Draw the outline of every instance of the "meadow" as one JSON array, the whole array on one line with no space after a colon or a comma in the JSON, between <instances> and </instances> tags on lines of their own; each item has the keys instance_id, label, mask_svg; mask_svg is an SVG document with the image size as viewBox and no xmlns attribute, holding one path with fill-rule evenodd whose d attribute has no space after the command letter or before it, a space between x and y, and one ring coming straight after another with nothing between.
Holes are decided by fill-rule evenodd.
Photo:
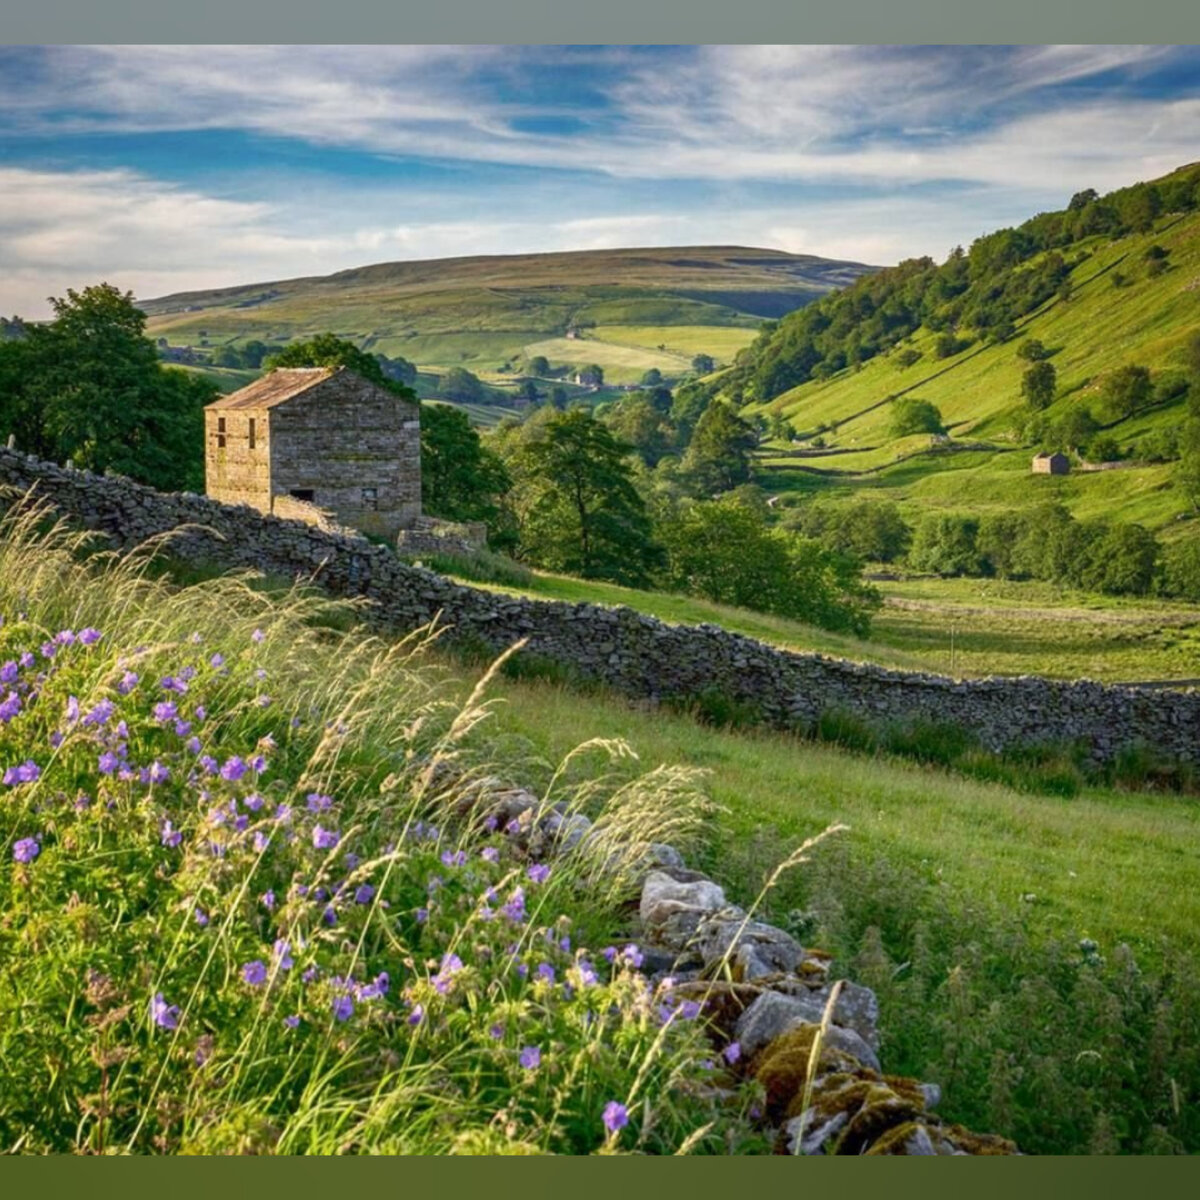
<instances>
[{"instance_id":1,"label":"meadow","mask_svg":"<svg viewBox=\"0 0 1200 1200\"><path fill-rule=\"evenodd\" d=\"M331 331L369 351L403 357L421 367L442 371L454 366L490 372L543 352L560 366L600 362L616 383L634 383L651 366L678 376L701 351L725 362L753 337L761 319L779 315L859 276L867 267L808 256L734 247L692 247L501 256L377 264L324 277L283 281L138 301L149 315L148 332L175 345L236 345L255 338L274 344ZM586 348L564 337L572 325L587 327L589 344Z\"/></svg>"},{"instance_id":2,"label":"meadow","mask_svg":"<svg viewBox=\"0 0 1200 1200\"><path fill-rule=\"evenodd\" d=\"M875 580L885 604L873 617L870 638L862 639L834 633L797 621L682 595L644 590L512 566L494 573L469 558L425 558L434 569L480 587L556 600L627 606L674 624L712 624L776 645L900 669L964 676L1037 674L1066 679L1089 678L1111 682L1142 682L1200 679L1200 611L1186 605L1148 598L1127 599L1073 592L1037 582L978 579L894 578Z\"/></svg>"}]
</instances>

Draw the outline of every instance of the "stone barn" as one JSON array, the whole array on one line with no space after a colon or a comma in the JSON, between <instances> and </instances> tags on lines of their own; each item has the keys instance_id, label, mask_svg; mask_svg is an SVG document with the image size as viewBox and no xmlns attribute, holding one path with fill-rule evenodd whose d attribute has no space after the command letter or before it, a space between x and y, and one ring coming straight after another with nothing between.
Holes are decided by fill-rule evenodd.
<instances>
[{"instance_id":1,"label":"stone barn","mask_svg":"<svg viewBox=\"0 0 1200 1200\"><path fill-rule=\"evenodd\" d=\"M323 513L352 528L392 539L421 516L419 407L343 367L277 369L206 407L206 490L212 498L229 503L246 503L265 513L318 521Z\"/></svg>"},{"instance_id":2,"label":"stone barn","mask_svg":"<svg viewBox=\"0 0 1200 1200\"><path fill-rule=\"evenodd\" d=\"M1051 454L1037 454L1032 461L1032 473L1056 475L1065 475L1069 473L1070 462L1067 456L1059 451Z\"/></svg>"}]
</instances>

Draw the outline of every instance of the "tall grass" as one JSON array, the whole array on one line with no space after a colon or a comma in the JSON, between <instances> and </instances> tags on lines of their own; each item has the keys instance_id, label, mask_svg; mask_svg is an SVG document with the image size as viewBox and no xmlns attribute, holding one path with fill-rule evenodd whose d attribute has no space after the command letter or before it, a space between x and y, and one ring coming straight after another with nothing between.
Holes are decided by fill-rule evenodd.
<instances>
[{"instance_id":1,"label":"tall grass","mask_svg":"<svg viewBox=\"0 0 1200 1200\"><path fill-rule=\"evenodd\" d=\"M636 972L637 947L623 946L624 905L649 842L695 843L706 805L696 772L678 768L628 771L630 749L618 741L590 742L555 767L535 809L588 813L593 832L570 854L549 859L493 816L519 763L488 730L490 672L465 700L452 700L445 670L427 659L436 629L390 644L339 625L346 609L301 589L267 595L238 574L180 587L155 574L149 552L103 553L25 502L0 519L0 883L0 1150L28 1152L726 1152L756 1146L742 1090L719 1078L702 1025ZM601 1118L610 1102L625 1106L629 1124L610 1130ZM595 765L623 759L619 776Z\"/></svg>"}]
</instances>

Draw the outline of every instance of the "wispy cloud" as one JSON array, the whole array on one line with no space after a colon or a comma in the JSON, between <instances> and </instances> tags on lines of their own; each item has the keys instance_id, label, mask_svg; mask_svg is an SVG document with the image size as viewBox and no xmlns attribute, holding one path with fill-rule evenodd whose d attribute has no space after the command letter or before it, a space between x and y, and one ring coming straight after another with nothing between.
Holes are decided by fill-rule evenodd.
<instances>
[{"instance_id":1,"label":"wispy cloud","mask_svg":"<svg viewBox=\"0 0 1200 1200\"><path fill-rule=\"evenodd\" d=\"M642 47L374 46L0 47L0 157L0 311L45 312L43 296L103 275L141 295L324 272L391 258L669 243L736 242L887 263L907 254L935 253L1091 186L1107 189L1164 172L1199 155L1200 48L1137 46L780 46Z\"/></svg>"}]
</instances>

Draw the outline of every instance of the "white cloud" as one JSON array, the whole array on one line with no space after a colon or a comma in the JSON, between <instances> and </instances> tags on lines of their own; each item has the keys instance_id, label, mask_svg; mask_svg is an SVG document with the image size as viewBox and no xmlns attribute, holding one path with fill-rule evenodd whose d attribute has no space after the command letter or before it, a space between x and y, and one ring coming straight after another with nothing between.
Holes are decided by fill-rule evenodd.
<instances>
[{"instance_id":1,"label":"white cloud","mask_svg":"<svg viewBox=\"0 0 1200 1200\"><path fill-rule=\"evenodd\" d=\"M0 313L17 313L36 319L48 314L45 298L104 279L141 297L327 273L379 261L580 249L709 244L755 245L884 264L912 254L944 255L951 247L1031 207L1024 193L976 196L966 205L958 198L899 194L896 198L753 208L732 205L676 214L624 211L545 217L535 213L453 220L396 222L379 219L387 198L379 196L361 221L330 219L329 212L356 213L350 197L339 206L323 194L313 210L222 199L127 171L60 172L0 167ZM319 235L300 231L320 227Z\"/></svg>"}]
</instances>

